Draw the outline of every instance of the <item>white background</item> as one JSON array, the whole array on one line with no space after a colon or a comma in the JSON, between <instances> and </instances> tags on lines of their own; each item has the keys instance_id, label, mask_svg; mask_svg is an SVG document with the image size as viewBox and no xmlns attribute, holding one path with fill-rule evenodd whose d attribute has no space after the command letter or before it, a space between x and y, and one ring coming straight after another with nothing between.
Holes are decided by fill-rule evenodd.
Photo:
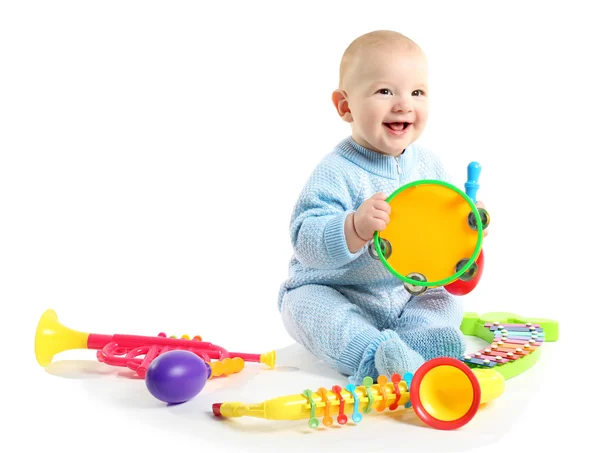
<instances>
[{"instance_id":1,"label":"white background","mask_svg":"<svg viewBox=\"0 0 600 453\"><path fill-rule=\"evenodd\" d=\"M4 421L0 443L39 451L200 451L252 449L261 441L264 449L458 451L491 447L542 449L554 444L569 449L593 434L586 417L597 416L597 384L591 383L598 276L596 215L599 91L597 14L584 2L394 2L237 2L3 2L0 11L0 294L3 335L2 372ZM303 422L270 422L250 418L220 424L209 414L211 403L224 400L259 401L345 381L294 345L281 324L275 301L291 255L287 225L297 195L315 164L351 131L336 115L329 97L337 82L339 58L352 39L365 32L385 28L401 31L421 45L430 61L431 120L421 141L441 154L458 187L463 187L468 163L476 159L482 166L478 198L485 202L492 216L484 276L476 290L465 298L467 312L505 311L560 321L560 342L547 345L536 368L508 382L506 393L459 432L436 431L398 417L366 416L361 426L312 432ZM147 393L143 382L96 362L93 351L65 351L46 371L35 362L33 342L37 321L45 308L54 308L64 325L91 333L197 334L232 351L259 352L277 349L281 368L270 372L249 364L242 374L209 383L195 401L167 409Z\"/></svg>"}]
</instances>

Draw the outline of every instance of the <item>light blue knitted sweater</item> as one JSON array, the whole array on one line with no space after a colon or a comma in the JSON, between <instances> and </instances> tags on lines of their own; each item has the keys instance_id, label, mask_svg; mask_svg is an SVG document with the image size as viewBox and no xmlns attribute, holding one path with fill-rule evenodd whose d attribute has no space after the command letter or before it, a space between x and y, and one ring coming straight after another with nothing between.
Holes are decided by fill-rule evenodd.
<instances>
[{"instance_id":1,"label":"light blue knitted sweater","mask_svg":"<svg viewBox=\"0 0 600 453\"><path fill-rule=\"evenodd\" d=\"M378 192L388 195L404 184L420 179L435 179L450 182L440 160L434 153L415 144L409 146L400 157L386 156L364 148L349 137L340 142L317 166L302 189L291 216L290 233L294 253L289 265L289 276L280 287L278 303L286 327L292 336L316 355L342 372L351 375L358 381L366 373L390 374L393 370L382 370L385 362L393 362L392 367L404 367L406 372L418 366L427 355L426 335L421 332L412 340L400 340L402 332L417 331L416 326L451 326L455 329L462 318L462 309L444 289L429 290L422 296L412 298L404 288L401 281L391 274L380 261L370 256L366 245L356 253L350 253L345 240L344 229L345 218L359 207L362 202ZM393 339L397 350L381 357L377 367L375 356L382 343ZM455 349L434 351L434 355L462 355L463 345L457 345ZM444 343L462 342L447 334ZM416 349L419 354L409 357L412 352L405 349ZM414 309L409 310L411 299L415 299ZM403 361L393 355L404 356Z\"/></svg>"}]
</instances>

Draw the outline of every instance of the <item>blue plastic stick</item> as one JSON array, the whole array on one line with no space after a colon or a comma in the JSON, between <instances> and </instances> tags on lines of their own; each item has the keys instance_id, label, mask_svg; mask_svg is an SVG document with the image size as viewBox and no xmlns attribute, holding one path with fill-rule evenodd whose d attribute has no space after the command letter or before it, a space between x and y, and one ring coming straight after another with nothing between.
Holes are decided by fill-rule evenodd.
<instances>
[{"instance_id":1,"label":"blue plastic stick","mask_svg":"<svg viewBox=\"0 0 600 453\"><path fill-rule=\"evenodd\" d=\"M465 185L465 192L472 200L475 204L477 202L476 197L477 192L480 186L479 182L478 182L481 171L481 165L477 162L471 162L468 166L468 179Z\"/></svg>"}]
</instances>

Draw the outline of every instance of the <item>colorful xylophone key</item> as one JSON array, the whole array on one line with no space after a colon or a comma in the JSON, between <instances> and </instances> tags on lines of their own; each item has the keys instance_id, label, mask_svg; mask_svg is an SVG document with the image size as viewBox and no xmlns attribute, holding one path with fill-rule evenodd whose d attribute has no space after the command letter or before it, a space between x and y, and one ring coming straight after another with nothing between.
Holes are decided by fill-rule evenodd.
<instances>
[{"instance_id":1,"label":"colorful xylophone key","mask_svg":"<svg viewBox=\"0 0 600 453\"><path fill-rule=\"evenodd\" d=\"M544 342L545 336L543 328L538 324L528 322L521 324L505 324L498 322L488 322L483 326L493 333L493 338L492 342L489 346L464 356L462 360L467 363L488 367L505 364L526 356L536 350Z\"/></svg>"}]
</instances>

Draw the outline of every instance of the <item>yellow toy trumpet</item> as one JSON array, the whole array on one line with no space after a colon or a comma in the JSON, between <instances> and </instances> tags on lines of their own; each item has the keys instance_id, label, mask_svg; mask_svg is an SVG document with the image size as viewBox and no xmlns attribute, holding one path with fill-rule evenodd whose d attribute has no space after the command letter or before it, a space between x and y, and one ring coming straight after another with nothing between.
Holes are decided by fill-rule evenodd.
<instances>
[{"instance_id":1,"label":"yellow toy trumpet","mask_svg":"<svg viewBox=\"0 0 600 453\"><path fill-rule=\"evenodd\" d=\"M303 393L274 398L260 403L248 404L236 402L213 403L213 415L223 417L241 417L246 416L274 420L295 420L308 419L310 428L316 428L320 425L317 417L323 417L322 421L325 426L332 426L334 416L340 425L347 424L349 414L353 422L358 423L362 420L362 414L367 414L375 410L381 412L387 408L394 410L401 406L408 408L412 407L419 418L428 425L436 429L449 430L460 428L472 419L481 405L495 399L504 392L505 380L501 373L493 369L471 368L455 358L444 357L431 360L422 365L414 374L406 373L403 378L398 374L394 374L389 382L386 376L379 376L375 385L370 377L364 378L362 387L348 384L344 390L336 384L330 391L322 387L316 392L307 389Z\"/></svg>"}]
</instances>

